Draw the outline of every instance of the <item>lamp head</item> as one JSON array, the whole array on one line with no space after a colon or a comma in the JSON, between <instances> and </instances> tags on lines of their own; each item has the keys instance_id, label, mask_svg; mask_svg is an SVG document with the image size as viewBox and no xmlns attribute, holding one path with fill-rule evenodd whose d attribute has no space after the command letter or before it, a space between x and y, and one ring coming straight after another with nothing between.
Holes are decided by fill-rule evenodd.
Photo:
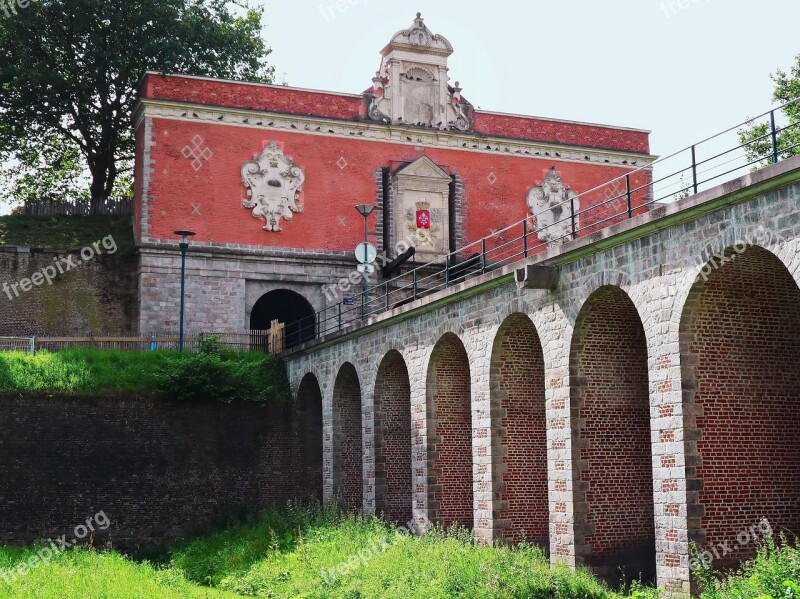
<instances>
[{"instance_id":1,"label":"lamp head","mask_svg":"<svg viewBox=\"0 0 800 599\"><path fill-rule=\"evenodd\" d=\"M355 205L356 210L365 218L366 218L375 210L376 206L368 204Z\"/></svg>"},{"instance_id":2,"label":"lamp head","mask_svg":"<svg viewBox=\"0 0 800 599\"><path fill-rule=\"evenodd\" d=\"M180 236L182 244L188 244L188 238L195 235L196 233L192 231L188 230L178 230L173 232L174 234Z\"/></svg>"}]
</instances>

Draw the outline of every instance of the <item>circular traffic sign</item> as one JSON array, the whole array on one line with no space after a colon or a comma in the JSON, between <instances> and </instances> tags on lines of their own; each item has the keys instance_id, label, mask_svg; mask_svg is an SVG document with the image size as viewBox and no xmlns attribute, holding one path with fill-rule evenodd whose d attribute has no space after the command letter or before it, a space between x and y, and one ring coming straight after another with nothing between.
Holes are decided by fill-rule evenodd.
<instances>
[{"instance_id":1,"label":"circular traffic sign","mask_svg":"<svg viewBox=\"0 0 800 599\"><path fill-rule=\"evenodd\" d=\"M377 250L372 244L363 242L355 248L355 255L358 261L363 264L368 264L373 262L377 256Z\"/></svg>"}]
</instances>

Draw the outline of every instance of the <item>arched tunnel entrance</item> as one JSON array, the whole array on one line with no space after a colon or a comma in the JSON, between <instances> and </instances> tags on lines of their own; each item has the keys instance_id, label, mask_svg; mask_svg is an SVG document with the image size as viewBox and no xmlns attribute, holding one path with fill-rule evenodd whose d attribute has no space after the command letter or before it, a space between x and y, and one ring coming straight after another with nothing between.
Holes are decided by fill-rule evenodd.
<instances>
[{"instance_id":1,"label":"arched tunnel entrance","mask_svg":"<svg viewBox=\"0 0 800 599\"><path fill-rule=\"evenodd\" d=\"M260 297L253 307L250 318L250 330L264 331L270 329L272 322L277 320L285 325L283 347L288 348L310 341L316 337L316 322L315 311L309 302L301 294L285 289L279 289L267 293Z\"/></svg>"}]
</instances>

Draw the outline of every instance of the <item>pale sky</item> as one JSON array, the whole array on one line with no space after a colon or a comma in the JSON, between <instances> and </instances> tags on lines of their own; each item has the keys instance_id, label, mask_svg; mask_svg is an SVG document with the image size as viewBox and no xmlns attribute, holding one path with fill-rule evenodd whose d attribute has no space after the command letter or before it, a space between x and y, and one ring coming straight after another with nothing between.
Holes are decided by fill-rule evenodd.
<instances>
[{"instance_id":1,"label":"pale sky","mask_svg":"<svg viewBox=\"0 0 800 599\"><path fill-rule=\"evenodd\" d=\"M771 108L773 84L768 76L778 68L788 70L800 49L800 3L795 0L675 0L671 0L547 1L497 0L490 2L439 0L339 0L338 7L334 0L273 0L266 2L265 37L273 49L272 62L291 86L356 93L368 88L380 62L379 52L397 30L409 27L418 10L431 30L446 36L456 51L450 59L451 84L460 80L465 97L482 109L650 129L652 152L663 156Z\"/></svg>"}]
</instances>

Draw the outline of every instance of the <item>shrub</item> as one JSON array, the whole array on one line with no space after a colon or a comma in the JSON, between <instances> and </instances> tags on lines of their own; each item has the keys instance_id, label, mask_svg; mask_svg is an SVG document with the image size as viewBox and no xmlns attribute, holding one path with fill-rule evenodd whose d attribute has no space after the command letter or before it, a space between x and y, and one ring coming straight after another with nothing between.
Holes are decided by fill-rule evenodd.
<instances>
[{"instance_id":1,"label":"shrub","mask_svg":"<svg viewBox=\"0 0 800 599\"><path fill-rule=\"evenodd\" d=\"M201 353L195 354L186 354L170 357L163 365L157 375L157 390L162 397L177 401L187 401L207 399L227 403L241 402L252 403L266 403L272 401L283 401L289 397L289 388L284 371L276 358L267 355L234 353Z\"/></svg>"}]
</instances>

